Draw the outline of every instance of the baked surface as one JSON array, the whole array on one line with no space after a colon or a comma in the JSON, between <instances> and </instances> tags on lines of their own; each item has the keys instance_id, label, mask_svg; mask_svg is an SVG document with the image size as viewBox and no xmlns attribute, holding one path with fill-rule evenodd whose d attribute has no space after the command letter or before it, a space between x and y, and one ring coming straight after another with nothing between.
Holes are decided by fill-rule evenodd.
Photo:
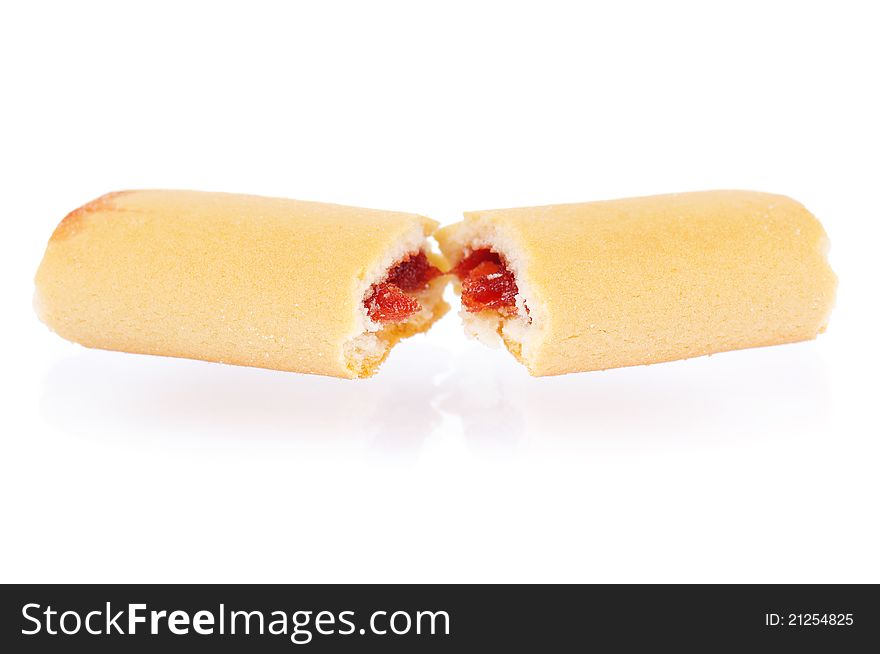
<instances>
[{"instance_id":1,"label":"baked surface","mask_svg":"<svg viewBox=\"0 0 880 654\"><path fill-rule=\"evenodd\" d=\"M54 232L36 276L35 306L41 319L61 336L89 347L187 358L351 378L371 375L384 357L354 364L345 359L344 344L363 333L363 293L375 272L405 241L421 240L435 229L437 223L418 215L282 199L220 193L150 190L110 193L68 214ZM428 320L393 331L390 341L426 329L447 309L440 300ZM435 284L432 292L442 293L442 284Z\"/></svg>"},{"instance_id":2,"label":"baked surface","mask_svg":"<svg viewBox=\"0 0 880 654\"><path fill-rule=\"evenodd\" d=\"M828 239L819 221L796 201L780 195L743 191L710 191L588 203L470 212L463 222L442 229L436 236L446 257L455 265L471 239L489 241L510 259L534 319L522 341L505 337L509 349L537 376L661 362L736 349L813 339L825 329L834 302L837 280L827 261Z\"/></svg>"}]
</instances>

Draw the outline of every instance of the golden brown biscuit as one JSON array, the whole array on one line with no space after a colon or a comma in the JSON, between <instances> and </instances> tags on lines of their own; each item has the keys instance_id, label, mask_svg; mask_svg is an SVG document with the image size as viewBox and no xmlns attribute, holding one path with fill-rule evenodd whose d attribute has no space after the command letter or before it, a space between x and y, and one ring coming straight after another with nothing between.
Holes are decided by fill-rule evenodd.
<instances>
[{"instance_id":1,"label":"golden brown biscuit","mask_svg":"<svg viewBox=\"0 0 880 654\"><path fill-rule=\"evenodd\" d=\"M36 276L35 306L41 319L61 336L89 347L189 358L349 378L371 376L399 339L427 330L449 307L441 298L445 279L423 261L416 278L410 269L405 291L382 284L398 264L417 261L437 223L418 215L291 200L220 193L151 190L110 193L65 216L52 236Z\"/></svg>"},{"instance_id":2,"label":"golden brown biscuit","mask_svg":"<svg viewBox=\"0 0 880 654\"><path fill-rule=\"evenodd\" d=\"M708 191L588 203L470 212L464 221L442 229L436 234L442 250L462 278L465 325L469 332L485 341L500 338L533 375L549 375L661 362L730 350L812 339L825 328L833 305L837 281L827 262L828 240L822 226L802 205L785 196L743 191Z\"/></svg>"}]
</instances>

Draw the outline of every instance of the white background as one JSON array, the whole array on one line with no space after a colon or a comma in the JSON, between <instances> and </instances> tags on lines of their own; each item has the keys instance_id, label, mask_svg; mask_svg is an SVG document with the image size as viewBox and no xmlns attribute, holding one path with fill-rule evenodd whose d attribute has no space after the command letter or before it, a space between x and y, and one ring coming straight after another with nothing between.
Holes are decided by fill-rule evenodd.
<instances>
[{"instance_id":1,"label":"white background","mask_svg":"<svg viewBox=\"0 0 880 654\"><path fill-rule=\"evenodd\" d=\"M878 582L878 250L880 130L878 21L869 2L540 3L140 3L16 3L0 13L3 338L0 581L310 581L583 581ZM817 341L645 367L544 379L531 379L507 354L466 340L453 313L432 331L397 348L377 378L354 382L203 363L85 350L50 333L31 312L32 278L54 225L70 210L109 190L150 187L234 191L419 212L450 223L466 210L717 188L743 188L790 194L819 216L830 235L841 288L829 331Z\"/></svg>"}]
</instances>

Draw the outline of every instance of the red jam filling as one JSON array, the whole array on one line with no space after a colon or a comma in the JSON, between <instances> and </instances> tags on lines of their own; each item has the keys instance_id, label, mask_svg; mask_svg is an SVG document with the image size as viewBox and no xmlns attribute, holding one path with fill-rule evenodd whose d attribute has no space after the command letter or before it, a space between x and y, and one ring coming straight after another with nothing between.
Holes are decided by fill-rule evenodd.
<instances>
[{"instance_id":1,"label":"red jam filling","mask_svg":"<svg viewBox=\"0 0 880 654\"><path fill-rule=\"evenodd\" d=\"M383 282L373 285L370 294L364 302L369 318L376 322L385 323L402 322L421 310L421 304L408 294L424 289L430 281L442 274L440 270L430 264L424 252L408 255L391 269Z\"/></svg>"},{"instance_id":2,"label":"red jam filling","mask_svg":"<svg viewBox=\"0 0 880 654\"><path fill-rule=\"evenodd\" d=\"M453 271L460 278L462 287L461 294L462 304L468 312L477 312L490 309L506 317L515 316L517 312L515 297L519 291L513 274L499 254L484 248L473 251L460 261Z\"/></svg>"}]
</instances>

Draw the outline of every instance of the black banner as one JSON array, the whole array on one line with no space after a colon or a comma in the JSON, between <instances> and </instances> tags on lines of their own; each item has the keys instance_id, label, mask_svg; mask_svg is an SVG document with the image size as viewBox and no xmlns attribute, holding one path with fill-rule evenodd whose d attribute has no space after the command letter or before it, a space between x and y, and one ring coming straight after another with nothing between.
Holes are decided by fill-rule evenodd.
<instances>
[{"instance_id":1,"label":"black banner","mask_svg":"<svg viewBox=\"0 0 880 654\"><path fill-rule=\"evenodd\" d=\"M2 587L0 652L43 652L68 651L111 652L151 651L172 652L305 652L573 651L591 647L604 651L630 651L653 644L659 650L703 652L738 646L786 651L861 651L866 644L880 642L880 596L876 585L563 585L194 585L8 585Z\"/></svg>"}]
</instances>

